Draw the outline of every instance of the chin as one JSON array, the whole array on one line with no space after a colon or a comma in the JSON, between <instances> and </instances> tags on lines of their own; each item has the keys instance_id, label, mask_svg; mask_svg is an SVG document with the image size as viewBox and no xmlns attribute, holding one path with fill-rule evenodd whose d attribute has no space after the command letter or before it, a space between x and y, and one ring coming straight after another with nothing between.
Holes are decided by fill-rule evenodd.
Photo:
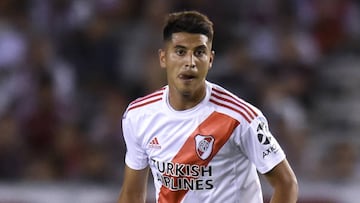
<instances>
[{"instance_id":1,"label":"chin","mask_svg":"<svg viewBox=\"0 0 360 203\"><path fill-rule=\"evenodd\" d=\"M179 93L183 96L187 96L185 97L191 96L196 92L199 86L198 87L198 82L194 81L181 81L181 82L176 84L176 88Z\"/></svg>"},{"instance_id":2,"label":"chin","mask_svg":"<svg viewBox=\"0 0 360 203\"><path fill-rule=\"evenodd\" d=\"M190 91L182 91L181 94L183 97L191 97L192 96L192 92Z\"/></svg>"},{"instance_id":3,"label":"chin","mask_svg":"<svg viewBox=\"0 0 360 203\"><path fill-rule=\"evenodd\" d=\"M182 96L187 97L192 96L195 90L195 88L192 84L191 86L189 85L183 85L179 88L178 89L179 92Z\"/></svg>"}]
</instances>

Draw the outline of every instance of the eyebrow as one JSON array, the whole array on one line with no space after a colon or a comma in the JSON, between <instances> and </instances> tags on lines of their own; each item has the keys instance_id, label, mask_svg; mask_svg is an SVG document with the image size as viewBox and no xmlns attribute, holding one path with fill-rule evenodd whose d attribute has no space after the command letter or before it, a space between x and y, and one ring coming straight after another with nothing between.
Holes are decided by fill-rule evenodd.
<instances>
[{"instance_id":1,"label":"eyebrow","mask_svg":"<svg viewBox=\"0 0 360 203\"><path fill-rule=\"evenodd\" d=\"M195 47L195 49L207 49L207 46L203 45L198 45L200 46ZM178 48L187 49L187 47L180 45L175 45L174 48Z\"/></svg>"}]
</instances>

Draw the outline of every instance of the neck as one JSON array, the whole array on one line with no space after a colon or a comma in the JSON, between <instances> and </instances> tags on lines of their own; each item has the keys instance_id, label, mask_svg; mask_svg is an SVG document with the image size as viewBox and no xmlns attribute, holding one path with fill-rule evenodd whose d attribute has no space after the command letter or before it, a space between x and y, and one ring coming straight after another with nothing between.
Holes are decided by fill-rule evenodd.
<instances>
[{"instance_id":1,"label":"neck","mask_svg":"<svg viewBox=\"0 0 360 203\"><path fill-rule=\"evenodd\" d=\"M184 92L179 92L176 90L169 87L169 102L172 108L178 111L185 110L195 107L198 104L205 98L206 94L206 88L201 88L197 91L191 92L182 93Z\"/></svg>"}]
</instances>

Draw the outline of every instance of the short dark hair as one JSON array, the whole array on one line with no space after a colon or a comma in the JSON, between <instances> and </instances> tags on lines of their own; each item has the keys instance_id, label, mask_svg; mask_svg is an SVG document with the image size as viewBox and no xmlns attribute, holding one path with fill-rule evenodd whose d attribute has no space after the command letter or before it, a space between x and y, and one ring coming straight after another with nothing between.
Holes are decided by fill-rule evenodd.
<instances>
[{"instance_id":1,"label":"short dark hair","mask_svg":"<svg viewBox=\"0 0 360 203\"><path fill-rule=\"evenodd\" d=\"M182 12L177 12L171 13L167 16L165 24L163 31L163 41L167 41L171 39L173 33L184 32L196 34L202 34L207 36L210 42L213 40L214 31L213 28L213 23L211 22L207 16L197 11L180 11Z\"/></svg>"}]
</instances>

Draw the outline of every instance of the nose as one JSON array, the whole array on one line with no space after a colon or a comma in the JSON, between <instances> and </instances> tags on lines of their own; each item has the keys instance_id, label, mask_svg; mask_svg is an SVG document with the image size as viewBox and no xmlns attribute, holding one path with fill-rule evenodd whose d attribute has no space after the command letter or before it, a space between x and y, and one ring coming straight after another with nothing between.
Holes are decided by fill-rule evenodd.
<instances>
[{"instance_id":1,"label":"nose","mask_svg":"<svg viewBox=\"0 0 360 203\"><path fill-rule=\"evenodd\" d=\"M189 52L187 56L186 63L186 65L184 66L191 68L195 68L196 64L195 66L195 58L192 52Z\"/></svg>"}]
</instances>

